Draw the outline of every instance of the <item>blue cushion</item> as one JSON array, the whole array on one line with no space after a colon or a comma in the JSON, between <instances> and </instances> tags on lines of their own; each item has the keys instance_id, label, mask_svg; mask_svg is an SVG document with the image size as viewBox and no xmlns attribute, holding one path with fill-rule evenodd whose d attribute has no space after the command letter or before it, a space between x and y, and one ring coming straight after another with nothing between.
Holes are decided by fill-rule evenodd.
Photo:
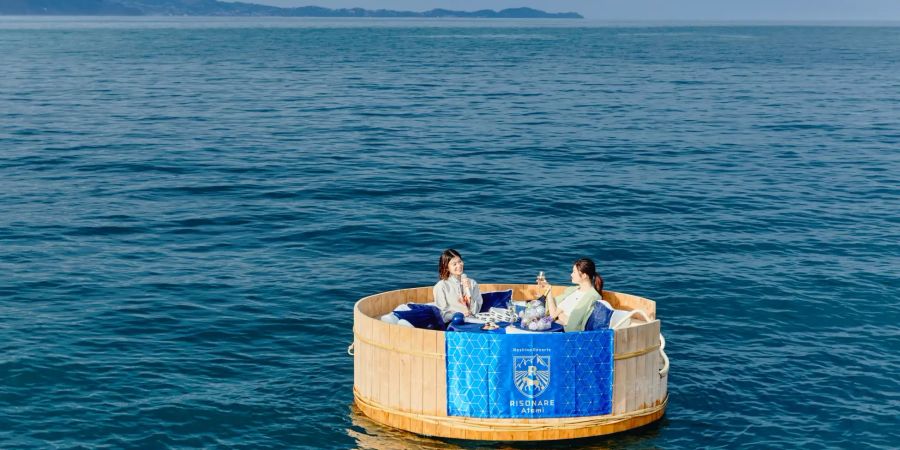
<instances>
[{"instance_id":1,"label":"blue cushion","mask_svg":"<svg viewBox=\"0 0 900 450\"><path fill-rule=\"evenodd\" d=\"M512 290L510 289L505 291L500 291L481 293L483 303L479 312L488 312L493 307L504 308L504 309L508 308L509 304L512 300Z\"/></svg>"},{"instance_id":2,"label":"blue cushion","mask_svg":"<svg viewBox=\"0 0 900 450\"><path fill-rule=\"evenodd\" d=\"M610 324L610 320L614 310L608 308L604 303L598 301L595 302L593 310L586 323L585 328L586 331L607 329Z\"/></svg>"},{"instance_id":3,"label":"blue cushion","mask_svg":"<svg viewBox=\"0 0 900 450\"><path fill-rule=\"evenodd\" d=\"M420 304L410 303L406 305L410 308L408 311L394 311L393 314L399 318L406 320L411 323L414 327L435 330L445 330L444 323L440 311L436 306Z\"/></svg>"}]
</instances>

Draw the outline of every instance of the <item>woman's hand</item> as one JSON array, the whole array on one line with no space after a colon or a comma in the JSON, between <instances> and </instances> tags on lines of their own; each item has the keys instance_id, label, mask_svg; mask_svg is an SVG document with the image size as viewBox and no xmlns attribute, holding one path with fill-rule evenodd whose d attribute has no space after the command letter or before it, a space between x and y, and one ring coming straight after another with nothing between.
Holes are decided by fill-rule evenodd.
<instances>
[{"instance_id":1,"label":"woman's hand","mask_svg":"<svg viewBox=\"0 0 900 450\"><path fill-rule=\"evenodd\" d=\"M538 291L537 296L540 297L552 297L550 293L552 289L552 285L545 279L538 279L537 282Z\"/></svg>"},{"instance_id":2,"label":"woman's hand","mask_svg":"<svg viewBox=\"0 0 900 450\"><path fill-rule=\"evenodd\" d=\"M471 307L471 297L472 283L470 279L464 273L460 275L460 281L462 286L461 292L461 296L460 300L463 305L465 305L468 315L468 311Z\"/></svg>"},{"instance_id":3,"label":"woman's hand","mask_svg":"<svg viewBox=\"0 0 900 450\"><path fill-rule=\"evenodd\" d=\"M461 296L460 301L465 308L465 313L464 313L466 317L474 317L474 313L471 312L472 306L471 296L464 294Z\"/></svg>"}]
</instances>

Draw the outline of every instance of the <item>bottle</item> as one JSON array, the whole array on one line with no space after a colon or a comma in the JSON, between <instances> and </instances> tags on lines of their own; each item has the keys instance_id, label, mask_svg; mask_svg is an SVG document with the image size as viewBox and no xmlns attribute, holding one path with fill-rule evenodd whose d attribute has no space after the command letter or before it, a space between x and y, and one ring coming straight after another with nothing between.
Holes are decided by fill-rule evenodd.
<instances>
[{"instance_id":1,"label":"bottle","mask_svg":"<svg viewBox=\"0 0 900 450\"><path fill-rule=\"evenodd\" d=\"M539 271L537 278L537 279L539 286L541 282L546 282L546 280L545 275L543 271ZM549 289L548 291L539 296L536 300L541 302L544 303L546 302L546 298L549 293Z\"/></svg>"}]
</instances>

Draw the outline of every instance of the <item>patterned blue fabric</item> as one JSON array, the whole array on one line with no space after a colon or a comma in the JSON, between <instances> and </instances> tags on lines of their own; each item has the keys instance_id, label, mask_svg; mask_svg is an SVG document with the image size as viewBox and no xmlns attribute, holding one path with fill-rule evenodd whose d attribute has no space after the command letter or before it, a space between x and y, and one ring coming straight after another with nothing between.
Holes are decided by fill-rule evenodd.
<instances>
[{"instance_id":1,"label":"patterned blue fabric","mask_svg":"<svg viewBox=\"0 0 900 450\"><path fill-rule=\"evenodd\" d=\"M524 418L589 416L610 414L612 409L613 363L613 330L569 333L501 334L479 333L446 333L448 415L483 418Z\"/></svg>"},{"instance_id":2,"label":"patterned blue fabric","mask_svg":"<svg viewBox=\"0 0 900 450\"><path fill-rule=\"evenodd\" d=\"M596 330L600 330L609 328L610 322L613 312L613 310L607 307L603 302L596 301L593 310L586 323L585 328L586 331Z\"/></svg>"},{"instance_id":3,"label":"patterned blue fabric","mask_svg":"<svg viewBox=\"0 0 900 450\"><path fill-rule=\"evenodd\" d=\"M481 293L483 302L479 312L488 312L491 307L508 308L509 303L512 301L512 289L504 291L486 292Z\"/></svg>"}]
</instances>

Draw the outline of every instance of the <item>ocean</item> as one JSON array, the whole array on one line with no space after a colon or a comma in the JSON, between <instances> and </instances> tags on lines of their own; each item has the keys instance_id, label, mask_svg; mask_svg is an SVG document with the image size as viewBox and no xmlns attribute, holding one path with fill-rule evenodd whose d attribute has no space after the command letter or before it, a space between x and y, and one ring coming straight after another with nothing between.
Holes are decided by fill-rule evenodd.
<instances>
[{"instance_id":1,"label":"ocean","mask_svg":"<svg viewBox=\"0 0 900 450\"><path fill-rule=\"evenodd\" d=\"M900 26L851 25L606 23L592 21L201 18L3 18L0 23L0 448L434 448L896 448L900 441ZM363 295L435 283L440 251L452 247L462 252L468 275L482 283L530 283L541 270L553 284L566 284L573 260L586 255L596 260L609 289L655 299L671 363L668 413L654 425L613 436L537 445L431 439L378 426L352 406L352 305Z\"/></svg>"}]
</instances>

